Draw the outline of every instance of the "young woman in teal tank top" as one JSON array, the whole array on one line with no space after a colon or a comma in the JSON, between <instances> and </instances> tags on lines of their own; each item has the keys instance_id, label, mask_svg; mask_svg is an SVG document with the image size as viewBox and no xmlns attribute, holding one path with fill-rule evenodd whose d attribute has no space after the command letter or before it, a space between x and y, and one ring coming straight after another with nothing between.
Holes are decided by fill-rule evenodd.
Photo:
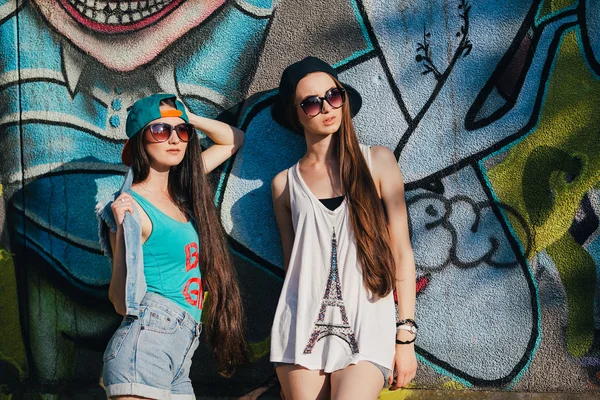
<instances>
[{"instance_id":1,"label":"young woman in teal tank top","mask_svg":"<svg viewBox=\"0 0 600 400\"><path fill-rule=\"evenodd\" d=\"M224 123L194 115L173 95L152 95L137 101L129 112L126 125L128 139L122 154L123 163L131 167L122 190L110 204L110 212L99 210L99 216L111 228L109 235L113 269L109 290L109 297L117 312L126 318L110 341L104 355L103 382L109 398L195 398L189 375L192 356L198 344L198 337L202 327L200 319L202 313L206 313L208 322L204 329L222 375L229 376L236 366L247 362L247 346L244 333L242 305L235 271L225 244L224 234L213 201L213 195L206 174L228 159L242 144L245 133ZM202 130L215 144L203 152L194 128ZM203 302L205 290L210 292L210 301L205 309Z\"/></svg>"},{"instance_id":2,"label":"young woman in teal tank top","mask_svg":"<svg viewBox=\"0 0 600 400\"><path fill-rule=\"evenodd\" d=\"M174 302L192 315L196 321L200 321L203 295L202 290L201 272L198 266L198 235L191 219L187 222L182 222L172 218L136 192L134 188L131 194L136 202L144 211L150 220L152 227L151 234L142 245L147 292L158 294Z\"/></svg>"}]
</instances>

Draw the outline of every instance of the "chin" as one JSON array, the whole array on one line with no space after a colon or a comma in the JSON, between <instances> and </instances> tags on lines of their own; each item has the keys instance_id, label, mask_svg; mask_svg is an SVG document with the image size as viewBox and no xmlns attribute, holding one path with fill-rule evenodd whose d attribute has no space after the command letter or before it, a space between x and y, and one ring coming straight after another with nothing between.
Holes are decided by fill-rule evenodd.
<instances>
[{"instance_id":1,"label":"chin","mask_svg":"<svg viewBox=\"0 0 600 400\"><path fill-rule=\"evenodd\" d=\"M150 164L151 168L155 169L156 170L163 170L172 168L178 166L183 161L183 157L175 159L171 158L151 159L151 163Z\"/></svg>"},{"instance_id":2,"label":"chin","mask_svg":"<svg viewBox=\"0 0 600 400\"><path fill-rule=\"evenodd\" d=\"M333 126L325 127L318 133L323 135L327 135L326 136L332 135L339 131L340 127L340 125L331 125Z\"/></svg>"},{"instance_id":3,"label":"chin","mask_svg":"<svg viewBox=\"0 0 600 400\"><path fill-rule=\"evenodd\" d=\"M310 129L308 131L312 133L317 135L328 136L333 134L339 131L341 124L334 124L329 126L321 125L323 124L318 124L317 126L313 128L309 126L306 127Z\"/></svg>"},{"instance_id":4,"label":"chin","mask_svg":"<svg viewBox=\"0 0 600 400\"><path fill-rule=\"evenodd\" d=\"M183 159L183 157L179 158L181 159L175 160L169 160L164 163L170 167L173 167L177 166L182 163Z\"/></svg>"}]
</instances>

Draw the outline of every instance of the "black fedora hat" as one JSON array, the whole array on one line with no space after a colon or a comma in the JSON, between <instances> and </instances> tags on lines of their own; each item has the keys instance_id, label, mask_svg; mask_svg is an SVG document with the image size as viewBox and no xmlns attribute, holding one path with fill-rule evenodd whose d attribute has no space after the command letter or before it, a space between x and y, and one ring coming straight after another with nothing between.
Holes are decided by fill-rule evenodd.
<instances>
[{"instance_id":1,"label":"black fedora hat","mask_svg":"<svg viewBox=\"0 0 600 400\"><path fill-rule=\"evenodd\" d=\"M324 61L316 57L307 57L289 66L283 71L280 82L278 93L271 108L272 117L277 123L286 128L293 131L293 128L287 119L286 114L286 109L293 93L295 92L297 85L302 78L311 73L316 72L326 72L338 80L338 75L334 68ZM356 116L362 105L362 99L359 93L348 84L341 82L346 92L346 97L349 104L352 117Z\"/></svg>"}]
</instances>

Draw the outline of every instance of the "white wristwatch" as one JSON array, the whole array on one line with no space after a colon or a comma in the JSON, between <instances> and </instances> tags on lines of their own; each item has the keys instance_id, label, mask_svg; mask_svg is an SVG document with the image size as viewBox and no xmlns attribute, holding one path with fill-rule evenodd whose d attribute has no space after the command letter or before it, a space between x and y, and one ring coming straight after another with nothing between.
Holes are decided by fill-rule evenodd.
<instances>
[{"instance_id":1,"label":"white wristwatch","mask_svg":"<svg viewBox=\"0 0 600 400\"><path fill-rule=\"evenodd\" d=\"M408 331L414 335L417 335L418 328L415 326L407 324L404 324L397 327L397 330L404 330Z\"/></svg>"}]
</instances>

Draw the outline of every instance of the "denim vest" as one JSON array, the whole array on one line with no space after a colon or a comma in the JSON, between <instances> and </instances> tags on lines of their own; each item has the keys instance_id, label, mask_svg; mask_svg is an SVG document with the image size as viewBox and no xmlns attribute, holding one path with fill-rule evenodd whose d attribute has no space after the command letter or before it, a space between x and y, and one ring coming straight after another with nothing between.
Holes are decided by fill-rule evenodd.
<instances>
[{"instance_id":1,"label":"denim vest","mask_svg":"<svg viewBox=\"0 0 600 400\"><path fill-rule=\"evenodd\" d=\"M135 206L133 216L130 212L125 213L123 224L125 251L126 276L125 297L126 315L135 317L139 317L140 307L140 303L147 292L147 287L144 272L144 268L141 233L141 218ZM104 253L110 260L112 264L113 259L109 236L109 231L116 232L117 226L111 207L112 202L122 193L130 193L133 180L133 170L130 168L125 177L125 180L120 190L111 196L99 202L96 206L96 213L99 225L98 231L101 246Z\"/></svg>"}]
</instances>

